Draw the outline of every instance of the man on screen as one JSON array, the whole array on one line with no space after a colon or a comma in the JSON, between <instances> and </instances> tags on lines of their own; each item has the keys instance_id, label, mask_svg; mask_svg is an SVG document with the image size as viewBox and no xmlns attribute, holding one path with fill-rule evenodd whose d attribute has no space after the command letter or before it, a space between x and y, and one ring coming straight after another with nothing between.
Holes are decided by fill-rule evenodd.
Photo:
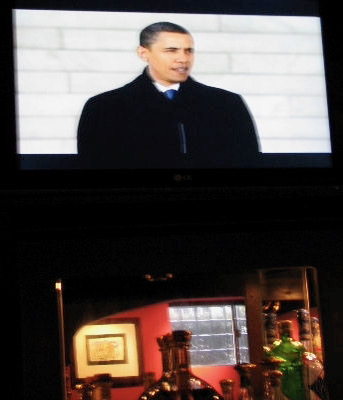
<instances>
[{"instance_id":1,"label":"man on screen","mask_svg":"<svg viewBox=\"0 0 343 400\"><path fill-rule=\"evenodd\" d=\"M190 75L194 60L194 47L192 35L181 26L167 22L160 22L148 26L140 33L139 57L146 62L147 66L141 75L123 87L94 96L86 102L80 119L78 131L78 153L83 166L93 168L223 168L255 167L259 157L258 143L252 119L244 102L238 94L207 86L195 81Z\"/></svg>"}]
</instances>

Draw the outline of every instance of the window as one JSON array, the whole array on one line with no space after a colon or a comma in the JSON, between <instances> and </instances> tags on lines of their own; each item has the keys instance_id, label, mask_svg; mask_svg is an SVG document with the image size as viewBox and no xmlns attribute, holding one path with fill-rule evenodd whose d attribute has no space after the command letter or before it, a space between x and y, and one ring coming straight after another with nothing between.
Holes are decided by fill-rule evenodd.
<instances>
[{"instance_id":1,"label":"window","mask_svg":"<svg viewBox=\"0 0 343 400\"><path fill-rule=\"evenodd\" d=\"M208 304L206 305L173 305L169 307L169 315L173 330L188 330L192 332L192 337L190 351L191 365L205 365L209 366L220 365L233 365L238 363L249 362L249 355L247 331L245 307L243 304Z\"/></svg>"}]
</instances>

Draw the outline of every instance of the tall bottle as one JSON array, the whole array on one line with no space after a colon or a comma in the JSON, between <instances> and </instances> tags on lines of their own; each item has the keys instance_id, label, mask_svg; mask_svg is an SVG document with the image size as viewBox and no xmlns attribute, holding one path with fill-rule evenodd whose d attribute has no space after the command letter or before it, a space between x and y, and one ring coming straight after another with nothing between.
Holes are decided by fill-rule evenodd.
<instances>
[{"instance_id":1,"label":"tall bottle","mask_svg":"<svg viewBox=\"0 0 343 400\"><path fill-rule=\"evenodd\" d=\"M290 400L306 400L306 392L304 384L303 371L303 355L306 350L301 343L293 340L292 335L292 321L279 321L279 333L281 339L276 341L270 351L265 355L268 357L278 357L283 359L284 361L280 366L280 370L283 374L282 381L282 393Z\"/></svg>"},{"instance_id":2,"label":"tall bottle","mask_svg":"<svg viewBox=\"0 0 343 400\"><path fill-rule=\"evenodd\" d=\"M171 363L170 344L171 339L170 334L156 338L161 353L162 361L162 374L160 379L150 385L146 385L147 382L145 380L145 389L144 393L140 396L140 400L155 399L167 399L171 398L164 392L171 392L175 390L175 379L173 379L173 372Z\"/></svg>"},{"instance_id":3,"label":"tall bottle","mask_svg":"<svg viewBox=\"0 0 343 400\"><path fill-rule=\"evenodd\" d=\"M254 400L254 390L252 382L252 372L256 366L255 364L243 363L242 364L238 364L234 367L238 372L240 376L240 381L239 400Z\"/></svg>"},{"instance_id":4,"label":"tall bottle","mask_svg":"<svg viewBox=\"0 0 343 400\"><path fill-rule=\"evenodd\" d=\"M139 400L223 400L219 393L210 385L203 380L195 376L190 369L189 351L191 336L191 332L187 331L174 331L158 339L159 344L162 357L163 372L161 377L156 383L146 390L139 398Z\"/></svg>"}]
</instances>

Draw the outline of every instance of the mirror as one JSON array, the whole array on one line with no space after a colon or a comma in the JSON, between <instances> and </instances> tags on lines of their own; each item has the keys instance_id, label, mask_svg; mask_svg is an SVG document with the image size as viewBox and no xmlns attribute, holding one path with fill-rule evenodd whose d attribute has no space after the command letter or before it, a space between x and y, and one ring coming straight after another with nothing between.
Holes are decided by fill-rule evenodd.
<instances>
[{"instance_id":1,"label":"mirror","mask_svg":"<svg viewBox=\"0 0 343 400\"><path fill-rule=\"evenodd\" d=\"M187 356L191 373L200 381L204 380L220 397L238 399L244 389L251 391L256 399L265 397L267 367L266 356L275 341L280 339L277 328L277 323L284 320L293 321L293 340L301 341L306 351L314 354L320 363L323 359L319 299L315 268L295 268L255 271L248 274L229 273L212 275L206 274L169 274L137 276L117 276L112 279L62 279L56 283L60 328L63 386L65 399L132 400L149 398L144 395L146 389L153 386L163 375L171 360L167 359L162 342L173 343L173 351L169 345L169 354L173 354L174 370L176 361L175 351L181 351L180 339L168 335L172 332L189 331L191 335ZM250 366L252 373L247 382L243 375L247 372L239 366ZM312 388L308 393L308 400L314 400ZM325 375L321 369L321 379ZM298 329L305 326L309 329Z\"/></svg>"}]
</instances>

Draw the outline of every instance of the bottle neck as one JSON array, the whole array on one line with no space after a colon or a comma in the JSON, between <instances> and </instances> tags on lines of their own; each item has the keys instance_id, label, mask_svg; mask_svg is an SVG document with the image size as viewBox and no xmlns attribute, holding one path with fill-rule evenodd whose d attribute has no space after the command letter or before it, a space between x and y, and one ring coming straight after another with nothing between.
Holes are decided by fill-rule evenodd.
<instances>
[{"instance_id":1,"label":"bottle neck","mask_svg":"<svg viewBox=\"0 0 343 400\"><path fill-rule=\"evenodd\" d=\"M190 389L189 385L190 367L188 349L188 347L183 344L174 344L171 349L173 371L176 377L176 383L179 391L184 392L188 391Z\"/></svg>"},{"instance_id":2,"label":"bottle neck","mask_svg":"<svg viewBox=\"0 0 343 400\"><path fill-rule=\"evenodd\" d=\"M289 342L293 340L292 339L289 334L290 333L281 333L280 336L281 336L281 340L284 342L288 342L287 341Z\"/></svg>"},{"instance_id":3,"label":"bottle neck","mask_svg":"<svg viewBox=\"0 0 343 400\"><path fill-rule=\"evenodd\" d=\"M292 325L292 321L288 320L284 320L279 322L279 333L282 341L288 341L292 340L293 332Z\"/></svg>"},{"instance_id":4,"label":"bottle neck","mask_svg":"<svg viewBox=\"0 0 343 400\"><path fill-rule=\"evenodd\" d=\"M173 346L171 351L172 355L173 363L174 370L181 371L188 371L190 362L189 361L189 355L188 350L189 349L184 346L179 346L175 345L177 346Z\"/></svg>"},{"instance_id":5,"label":"bottle neck","mask_svg":"<svg viewBox=\"0 0 343 400\"><path fill-rule=\"evenodd\" d=\"M170 372L172 368L171 369L170 351L171 350L166 347L160 349L162 357L162 368L163 374L166 374Z\"/></svg>"}]
</instances>

